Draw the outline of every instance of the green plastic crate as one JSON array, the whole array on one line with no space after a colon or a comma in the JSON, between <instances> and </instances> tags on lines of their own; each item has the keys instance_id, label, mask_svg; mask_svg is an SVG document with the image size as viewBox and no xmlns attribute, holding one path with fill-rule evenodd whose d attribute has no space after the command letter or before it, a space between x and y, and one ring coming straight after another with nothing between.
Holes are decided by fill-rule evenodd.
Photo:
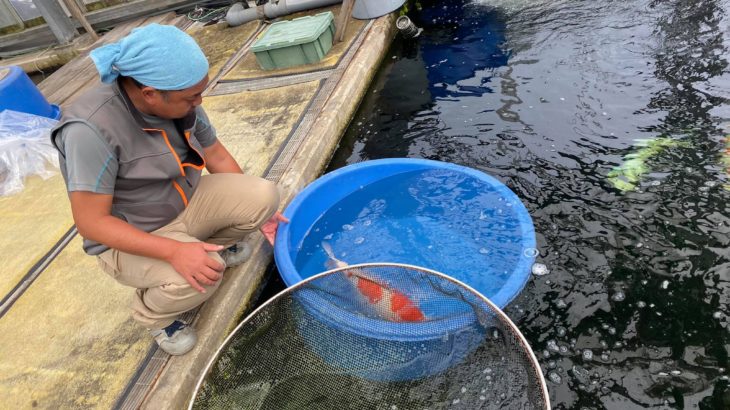
<instances>
[{"instance_id":1,"label":"green plastic crate","mask_svg":"<svg viewBox=\"0 0 730 410\"><path fill-rule=\"evenodd\" d=\"M254 44L251 48L255 55L260 66L266 70L278 69L300 65L315 63L321 60L327 53L331 49L335 32L334 17L333 13L329 11L311 16L300 17L289 21L283 21L272 24Z\"/></svg>"}]
</instances>

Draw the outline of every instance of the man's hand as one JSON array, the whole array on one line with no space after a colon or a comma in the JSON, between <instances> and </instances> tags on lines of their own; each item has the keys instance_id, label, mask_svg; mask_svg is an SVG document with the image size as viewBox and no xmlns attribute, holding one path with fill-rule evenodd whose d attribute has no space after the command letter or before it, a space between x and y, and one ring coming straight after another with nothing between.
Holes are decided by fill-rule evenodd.
<instances>
[{"instance_id":1,"label":"man's hand","mask_svg":"<svg viewBox=\"0 0 730 410\"><path fill-rule=\"evenodd\" d=\"M207 293L201 284L210 286L215 284L221 277L221 273L225 266L209 256L207 252L217 252L222 250L224 246L200 242L181 242L170 257L168 261L179 274L195 289L202 293Z\"/></svg>"},{"instance_id":2,"label":"man's hand","mask_svg":"<svg viewBox=\"0 0 730 410\"><path fill-rule=\"evenodd\" d=\"M278 211L261 226L260 230L267 240L272 246L274 245L276 232L279 222L289 223L289 220L285 217Z\"/></svg>"}]
</instances>

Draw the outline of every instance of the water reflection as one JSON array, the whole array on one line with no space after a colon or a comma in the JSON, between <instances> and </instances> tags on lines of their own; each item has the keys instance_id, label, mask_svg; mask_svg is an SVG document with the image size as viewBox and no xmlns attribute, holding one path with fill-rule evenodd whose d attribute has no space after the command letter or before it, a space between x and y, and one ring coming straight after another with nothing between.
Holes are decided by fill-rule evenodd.
<instances>
[{"instance_id":1,"label":"water reflection","mask_svg":"<svg viewBox=\"0 0 730 410\"><path fill-rule=\"evenodd\" d=\"M539 258L550 273L536 278L508 310L537 352L550 383L553 404L559 408L730 408L728 381L728 319L730 299L730 192L722 186L728 183L727 166L722 161L730 119L729 17L730 1L695 0L590 2L497 0L459 3L421 0L424 8L416 18L427 30L416 44L397 40L332 163L332 168L365 159L404 156L440 159L481 169L508 184L521 198L531 212L538 234ZM684 142L649 155L634 190L620 191L606 177L639 150L634 140L661 138Z\"/></svg>"}]
</instances>

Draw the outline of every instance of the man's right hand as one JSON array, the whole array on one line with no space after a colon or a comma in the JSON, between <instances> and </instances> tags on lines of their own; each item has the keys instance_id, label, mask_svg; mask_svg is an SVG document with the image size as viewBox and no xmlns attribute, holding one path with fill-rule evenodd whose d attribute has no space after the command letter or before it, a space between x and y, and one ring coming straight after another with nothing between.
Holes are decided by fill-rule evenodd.
<instances>
[{"instance_id":1,"label":"man's right hand","mask_svg":"<svg viewBox=\"0 0 730 410\"><path fill-rule=\"evenodd\" d=\"M221 277L221 272L224 270L225 266L208 255L208 252L217 252L223 250L224 246L200 242L180 242L171 256L168 261L179 274L195 289L202 293L207 293L203 285L213 286Z\"/></svg>"}]
</instances>

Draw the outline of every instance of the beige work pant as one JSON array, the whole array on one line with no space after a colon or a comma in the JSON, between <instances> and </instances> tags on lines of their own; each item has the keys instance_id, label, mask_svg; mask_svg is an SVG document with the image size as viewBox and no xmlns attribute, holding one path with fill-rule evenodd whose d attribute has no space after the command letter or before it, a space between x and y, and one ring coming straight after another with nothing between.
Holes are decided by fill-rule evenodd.
<instances>
[{"instance_id":1,"label":"beige work pant","mask_svg":"<svg viewBox=\"0 0 730 410\"><path fill-rule=\"evenodd\" d=\"M201 177L198 188L184 211L173 222L151 233L183 242L203 241L228 247L239 241L247 234L258 229L277 210L279 199L275 184L257 177L239 174L213 174ZM212 286L203 285L207 293L198 292L165 261L126 253L111 248L98 256L99 266L121 284L137 288L131 307L133 318L148 329L160 329L169 325L182 313L196 307L212 296L222 279ZM218 252L210 252L210 256L219 262L224 263Z\"/></svg>"}]
</instances>

